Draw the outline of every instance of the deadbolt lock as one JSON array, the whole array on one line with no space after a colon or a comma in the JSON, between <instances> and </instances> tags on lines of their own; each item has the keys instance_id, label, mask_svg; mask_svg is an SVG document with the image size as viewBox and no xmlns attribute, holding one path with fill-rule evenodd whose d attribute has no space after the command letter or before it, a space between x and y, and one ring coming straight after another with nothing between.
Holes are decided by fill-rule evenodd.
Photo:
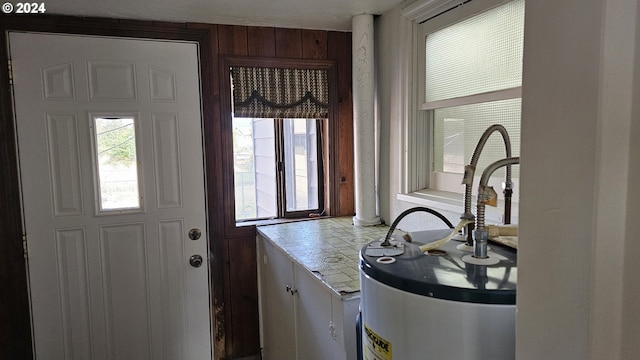
<instances>
[{"instance_id":1,"label":"deadbolt lock","mask_svg":"<svg viewBox=\"0 0 640 360\"><path fill-rule=\"evenodd\" d=\"M192 228L188 233L189 238L192 240L197 240L201 237L202 233L200 229L196 228Z\"/></svg>"}]
</instances>

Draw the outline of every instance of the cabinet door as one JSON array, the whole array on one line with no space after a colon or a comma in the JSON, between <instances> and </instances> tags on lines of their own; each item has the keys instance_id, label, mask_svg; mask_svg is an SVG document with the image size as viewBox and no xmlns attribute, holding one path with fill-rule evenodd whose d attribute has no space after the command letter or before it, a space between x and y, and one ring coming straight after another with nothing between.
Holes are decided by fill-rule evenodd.
<instances>
[{"instance_id":1,"label":"cabinet door","mask_svg":"<svg viewBox=\"0 0 640 360\"><path fill-rule=\"evenodd\" d=\"M261 315L262 322L261 326L263 346L263 355L265 360L296 360L295 341L294 295L287 290L287 286L294 287L293 270L293 263L287 256L268 241L258 236L258 258L260 273L260 293Z\"/></svg>"},{"instance_id":2,"label":"cabinet door","mask_svg":"<svg viewBox=\"0 0 640 360\"><path fill-rule=\"evenodd\" d=\"M334 338L335 332L332 321L331 294L327 288L310 273L301 267L295 266L295 276L297 293L296 316L297 348L297 359L312 360L319 360L336 359L334 355L337 343Z\"/></svg>"},{"instance_id":3,"label":"cabinet door","mask_svg":"<svg viewBox=\"0 0 640 360\"><path fill-rule=\"evenodd\" d=\"M360 298L359 295L354 295L342 297L332 294L332 315L337 341L336 352L333 359L357 359L356 319L359 309Z\"/></svg>"}]
</instances>

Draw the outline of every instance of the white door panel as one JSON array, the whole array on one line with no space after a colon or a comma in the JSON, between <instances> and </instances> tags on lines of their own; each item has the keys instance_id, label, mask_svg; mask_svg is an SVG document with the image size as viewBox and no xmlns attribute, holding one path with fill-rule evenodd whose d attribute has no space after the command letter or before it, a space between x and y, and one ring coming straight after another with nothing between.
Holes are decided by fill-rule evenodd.
<instances>
[{"instance_id":1,"label":"white door panel","mask_svg":"<svg viewBox=\"0 0 640 360\"><path fill-rule=\"evenodd\" d=\"M26 228L29 250L29 273L31 292L35 350L37 359L207 359L212 357L207 257L207 241L197 44L191 43L11 32L10 37L17 131ZM131 172L138 182L139 207L107 209L99 191L107 182L98 183L99 173L108 167L100 160L104 150L96 143L94 117L121 118L128 116L134 118L136 158ZM204 260L203 266L195 268L189 264L189 256L200 254ZM198 240L191 240L187 233L195 227L203 232ZM121 172L108 183L116 188L125 175Z\"/></svg>"}]
</instances>

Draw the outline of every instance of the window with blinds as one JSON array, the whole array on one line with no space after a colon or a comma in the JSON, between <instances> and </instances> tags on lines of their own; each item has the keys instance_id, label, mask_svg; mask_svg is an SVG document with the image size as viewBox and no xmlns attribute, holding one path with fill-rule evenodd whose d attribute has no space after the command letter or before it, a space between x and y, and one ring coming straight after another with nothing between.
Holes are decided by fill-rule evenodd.
<instances>
[{"instance_id":1,"label":"window with blinds","mask_svg":"<svg viewBox=\"0 0 640 360\"><path fill-rule=\"evenodd\" d=\"M233 152L234 158L235 210L237 222L279 218L307 217L322 214L324 210L324 172L322 158L322 122L328 118L329 104L329 88L328 71L324 69L231 66Z\"/></svg>"},{"instance_id":2,"label":"window with blinds","mask_svg":"<svg viewBox=\"0 0 640 360\"><path fill-rule=\"evenodd\" d=\"M510 135L513 156L519 156L520 139L521 78L522 70L524 23L524 0L515 0L435 30L429 30L428 21L423 26L425 43L424 64L424 97L421 109L427 110L432 121L432 178L430 188L451 191L462 191L460 184L464 166L468 164L481 134L492 124L503 124ZM505 148L501 136L497 133L490 137L480 157L476 175L480 175L488 164L505 157ZM504 168L494 173L494 177L504 177ZM518 178L518 167L513 167L513 177Z\"/></svg>"},{"instance_id":3,"label":"window with blinds","mask_svg":"<svg viewBox=\"0 0 640 360\"><path fill-rule=\"evenodd\" d=\"M233 85L233 110L236 117L253 118L328 118L328 72L324 69L269 68L265 67L246 67L236 66L231 69Z\"/></svg>"}]
</instances>

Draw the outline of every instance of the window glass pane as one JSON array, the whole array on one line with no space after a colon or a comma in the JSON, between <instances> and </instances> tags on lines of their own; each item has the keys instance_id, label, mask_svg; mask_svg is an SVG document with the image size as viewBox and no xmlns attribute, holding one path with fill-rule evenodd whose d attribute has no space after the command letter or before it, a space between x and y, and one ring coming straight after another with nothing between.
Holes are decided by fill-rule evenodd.
<instances>
[{"instance_id":1,"label":"window glass pane","mask_svg":"<svg viewBox=\"0 0 640 360\"><path fill-rule=\"evenodd\" d=\"M524 0L515 0L430 34L426 38L426 82L425 87L426 101L433 101L458 97L521 86L523 36L524 32Z\"/></svg>"},{"instance_id":2,"label":"window glass pane","mask_svg":"<svg viewBox=\"0 0 640 360\"><path fill-rule=\"evenodd\" d=\"M465 165L469 164L475 148L482 134L490 126L497 123L502 124L508 132L512 148L512 156L519 156L520 150L520 119L521 99L511 99L507 100L452 107L434 110L434 171L442 172L463 173ZM475 175L481 175L483 169L491 163L505 157L505 146L501 135L495 131L485 145L479 159ZM515 165L512 169L512 178L517 178L519 174L519 167ZM495 172L492 176L504 176L504 167Z\"/></svg>"},{"instance_id":3,"label":"window glass pane","mask_svg":"<svg viewBox=\"0 0 640 360\"><path fill-rule=\"evenodd\" d=\"M235 204L237 221L272 218L294 212L320 209L321 180L319 176L317 119L272 119L250 118L233 118L234 173L235 183ZM283 193L285 202L279 201ZM279 170L282 177L276 176Z\"/></svg>"},{"instance_id":4,"label":"window glass pane","mask_svg":"<svg viewBox=\"0 0 640 360\"><path fill-rule=\"evenodd\" d=\"M271 218L277 216L277 189L276 184L274 119L234 118L233 123L234 168L236 220L243 220L261 218Z\"/></svg>"},{"instance_id":5,"label":"window glass pane","mask_svg":"<svg viewBox=\"0 0 640 360\"><path fill-rule=\"evenodd\" d=\"M99 194L99 208L106 211L136 209L140 208L138 169L136 149L136 142L135 121L133 117L95 117L94 122Z\"/></svg>"},{"instance_id":6,"label":"window glass pane","mask_svg":"<svg viewBox=\"0 0 640 360\"><path fill-rule=\"evenodd\" d=\"M286 211L298 211L318 209L318 163L316 121L312 119L285 119L283 124L284 140L285 185L286 197Z\"/></svg>"}]
</instances>

